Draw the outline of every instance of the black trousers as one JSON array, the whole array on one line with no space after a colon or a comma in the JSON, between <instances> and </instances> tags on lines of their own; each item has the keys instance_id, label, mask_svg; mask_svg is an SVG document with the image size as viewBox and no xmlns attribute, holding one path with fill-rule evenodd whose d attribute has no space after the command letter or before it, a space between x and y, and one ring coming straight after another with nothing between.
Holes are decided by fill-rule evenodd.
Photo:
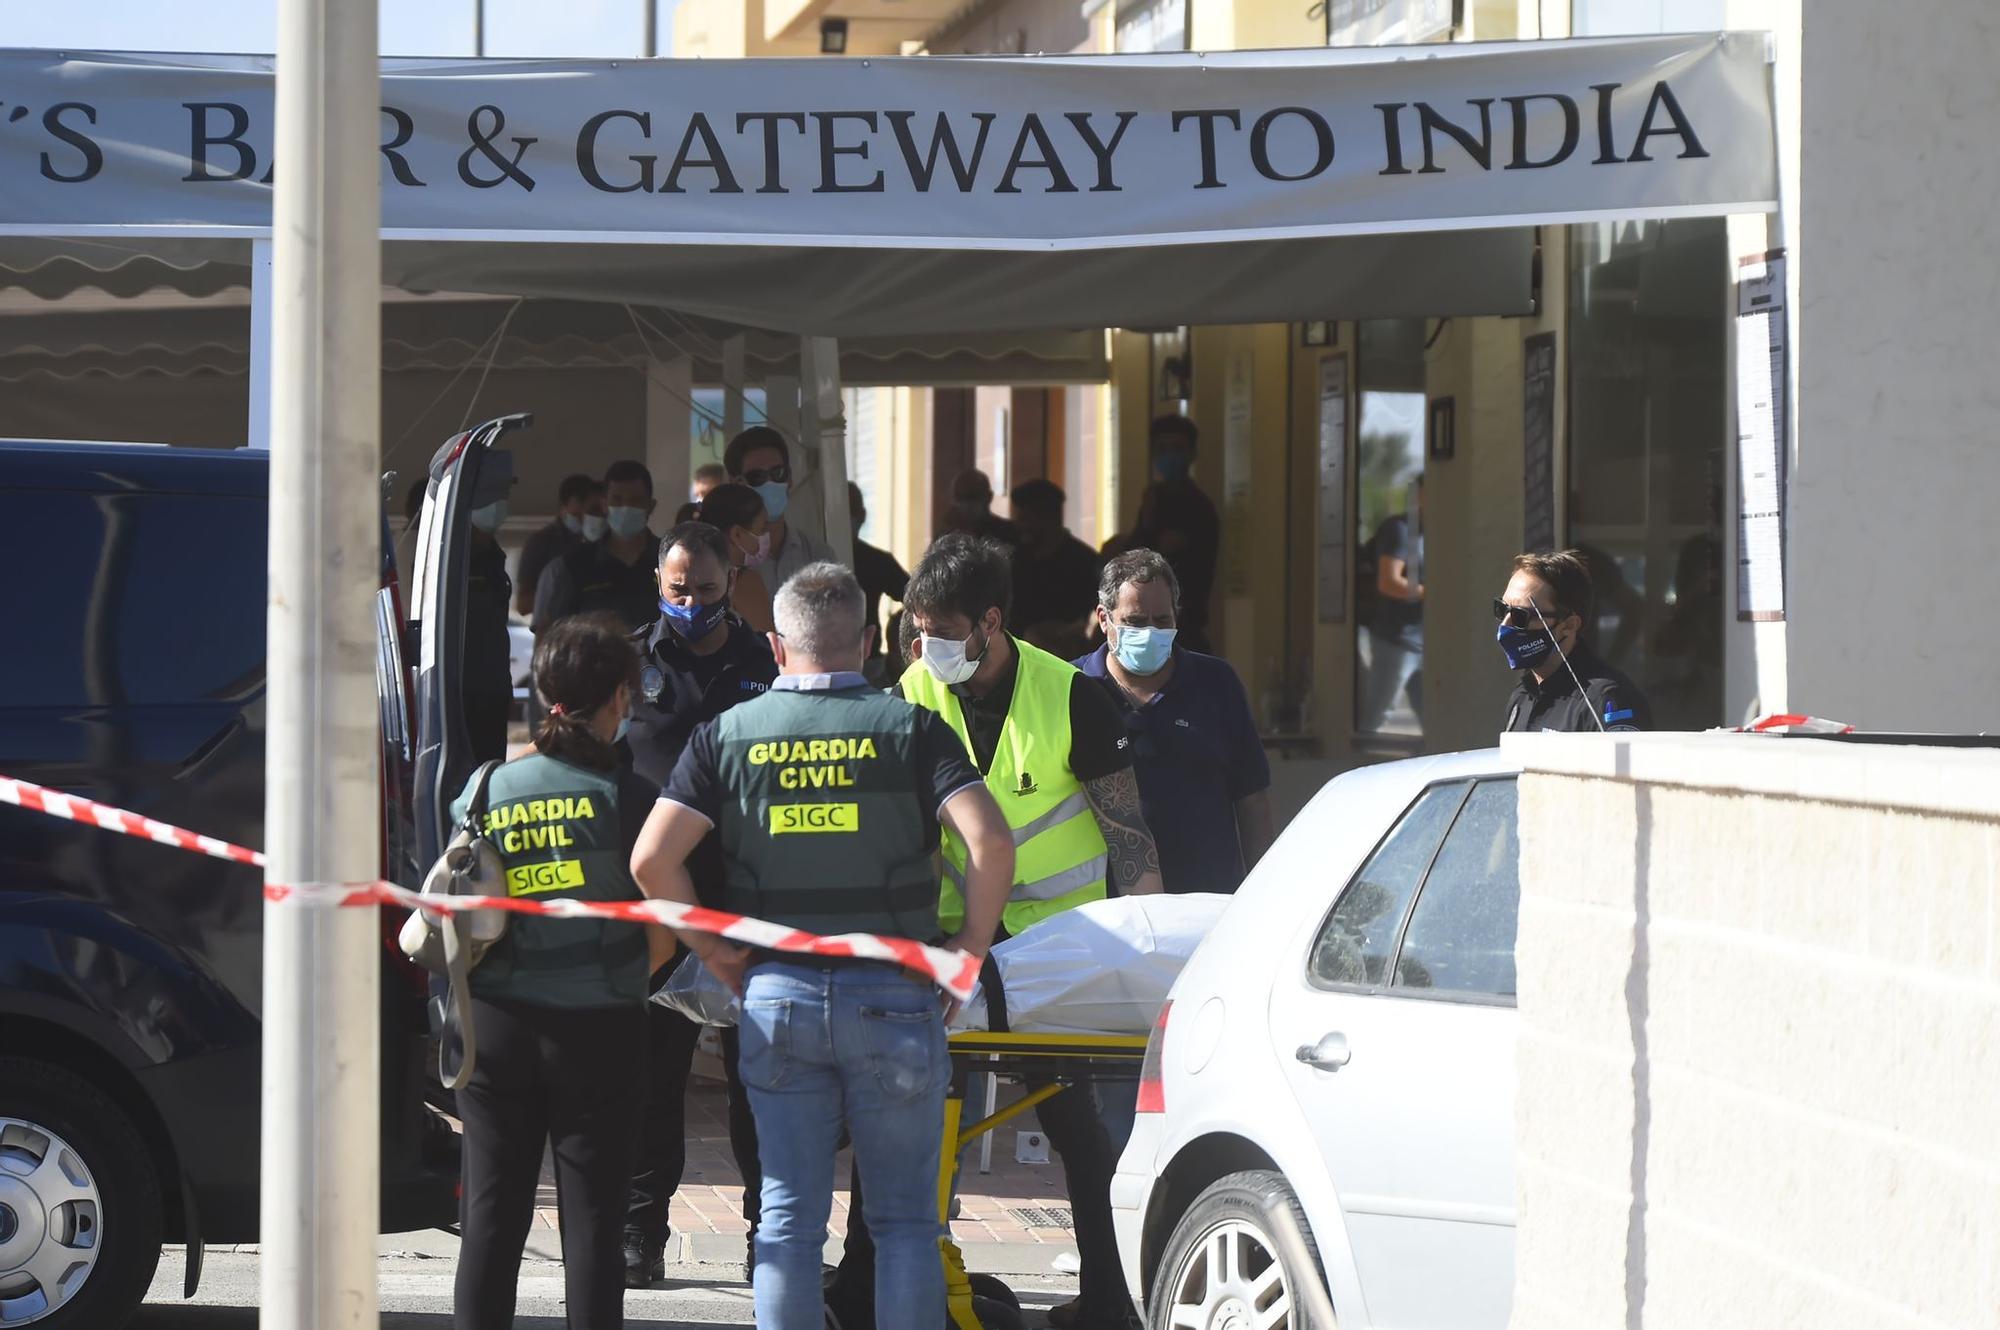
<instances>
[{"instance_id":1,"label":"black trousers","mask_svg":"<svg viewBox=\"0 0 2000 1330\"><path fill-rule=\"evenodd\" d=\"M663 1246L670 1234L669 1217L671 1199L683 1178L686 1161L686 1095L691 1066L701 1027L674 1011L649 1002L646 1011L647 1076L637 1158L629 1191L624 1228L626 1240L639 1240L652 1247ZM744 1180L743 1214L754 1238L760 1212L761 1180L755 1125L738 1071L738 1030L726 1026L721 1032L726 1083L728 1129L731 1151Z\"/></svg>"},{"instance_id":2,"label":"black trousers","mask_svg":"<svg viewBox=\"0 0 2000 1330\"><path fill-rule=\"evenodd\" d=\"M519 1265L531 1226L545 1144L552 1144L564 1258L568 1323L572 1330L621 1330L624 1287L620 1229L641 1099L644 1063L643 1012L637 1007L567 1010L474 999L477 1058L472 1080L456 1095L464 1130L462 1153L461 1251L455 1280L454 1330L509 1330L514 1320Z\"/></svg>"}]
</instances>

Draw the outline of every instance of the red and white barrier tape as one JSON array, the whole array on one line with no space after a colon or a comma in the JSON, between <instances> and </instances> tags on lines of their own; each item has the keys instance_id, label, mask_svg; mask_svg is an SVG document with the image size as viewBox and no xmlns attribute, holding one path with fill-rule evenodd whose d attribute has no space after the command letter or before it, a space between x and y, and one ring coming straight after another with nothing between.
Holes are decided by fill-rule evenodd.
<instances>
[{"instance_id":1,"label":"red and white barrier tape","mask_svg":"<svg viewBox=\"0 0 2000 1330\"><path fill-rule=\"evenodd\" d=\"M256 866L265 863L261 853L77 796L0 775L0 801L61 819L92 824L104 829L219 858Z\"/></svg>"},{"instance_id":2,"label":"red and white barrier tape","mask_svg":"<svg viewBox=\"0 0 2000 1330\"><path fill-rule=\"evenodd\" d=\"M867 934L820 936L746 916L658 900L594 902L477 896L426 896L390 883L288 885L266 882L265 900L348 908L386 905L448 913L487 909L539 917L650 923L718 935L747 946L804 955L843 957L890 962L923 975L960 1000L968 999L979 978L978 959L907 939ZM0 777L0 801L52 816L244 864L263 866L261 853L93 801L12 778Z\"/></svg>"},{"instance_id":3,"label":"red and white barrier tape","mask_svg":"<svg viewBox=\"0 0 2000 1330\"><path fill-rule=\"evenodd\" d=\"M1738 732L1792 734L1846 734L1855 732L1852 724L1793 713L1767 714L1740 728Z\"/></svg>"}]
</instances>

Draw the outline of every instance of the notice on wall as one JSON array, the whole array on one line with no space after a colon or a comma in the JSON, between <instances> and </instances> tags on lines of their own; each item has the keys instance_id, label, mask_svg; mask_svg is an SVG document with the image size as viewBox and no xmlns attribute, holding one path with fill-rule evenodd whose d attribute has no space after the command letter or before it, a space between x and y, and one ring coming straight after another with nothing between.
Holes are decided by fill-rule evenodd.
<instances>
[{"instance_id":1,"label":"notice on wall","mask_svg":"<svg viewBox=\"0 0 2000 1330\"><path fill-rule=\"evenodd\" d=\"M1250 540L1253 518L1251 507L1252 449L1252 362L1247 350L1238 346L1229 355L1224 401L1224 507L1225 539L1225 589L1232 595L1248 594L1250 587Z\"/></svg>"},{"instance_id":2,"label":"notice on wall","mask_svg":"<svg viewBox=\"0 0 2000 1330\"><path fill-rule=\"evenodd\" d=\"M1738 463L1737 560L1737 617L1739 621L1782 621L1785 616L1786 382L1787 330L1784 251L1739 260L1735 371Z\"/></svg>"},{"instance_id":3,"label":"notice on wall","mask_svg":"<svg viewBox=\"0 0 2000 1330\"><path fill-rule=\"evenodd\" d=\"M1319 495L1317 525L1318 622L1341 623L1347 615L1348 551L1350 542L1347 517L1348 474L1347 455L1347 360L1343 353L1323 357L1319 362L1318 401Z\"/></svg>"},{"instance_id":4,"label":"notice on wall","mask_svg":"<svg viewBox=\"0 0 2000 1330\"><path fill-rule=\"evenodd\" d=\"M1524 515L1523 548L1532 552L1552 551L1556 545L1554 456L1555 446L1557 335L1552 332L1527 337L1524 346L1523 410L1523 473Z\"/></svg>"}]
</instances>

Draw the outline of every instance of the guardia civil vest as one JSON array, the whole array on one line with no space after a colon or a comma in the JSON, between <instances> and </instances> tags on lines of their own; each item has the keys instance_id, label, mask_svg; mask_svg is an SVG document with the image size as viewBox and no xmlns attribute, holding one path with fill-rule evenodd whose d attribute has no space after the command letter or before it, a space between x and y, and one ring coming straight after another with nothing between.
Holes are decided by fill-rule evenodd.
<instances>
[{"instance_id":1,"label":"guardia civil vest","mask_svg":"<svg viewBox=\"0 0 2000 1330\"><path fill-rule=\"evenodd\" d=\"M1075 667L1017 638L1011 640L1019 658L1013 696L985 782L1011 827L1016 850L1016 874L1002 923L1015 936L1041 920L1106 895L1107 846L1082 786L1070 769L1070 693ZM908 668L899 685L907 698L944 716L972 754L973 748L959 699L920 662ZM966 852L963 842L946 827L941 841L944 864L939 909L945 928L956 929L963 918L962 889Z\"/></svg>"},{"instance_id":2,"label":"guardia civil vest","mask_svg":"<svg viewBox=\"0 0 2000 1330\"><path fill-rule=\"evenodd\" d=\"M615 901L639 898L621 830L618 782L613 774L587 769L538 752L501 765L490 778L484 828L504 863L509 896L539 900ZM474 996L565 1008L603 1007L645 1001L648 959L644 929L634 925L607 921L514 916L502 938L470 974ZM454 819L462 815L465 795L453 807Z\"/></svg>"},{"instance_id":3,"label":"guardia civil vest","mask_svg":"<svg viewBox=\"0 0 2000 1330\"><path fill-rule=\"evenodd\" d=\"M726 712L714 722L717 771L723 799L718 831L725 863L724 908L818 934L867 932L931 942L941 939L928 819L919 799L915 706L868 686L834 691L774 690Z\"/></svg>"}]
</instances>

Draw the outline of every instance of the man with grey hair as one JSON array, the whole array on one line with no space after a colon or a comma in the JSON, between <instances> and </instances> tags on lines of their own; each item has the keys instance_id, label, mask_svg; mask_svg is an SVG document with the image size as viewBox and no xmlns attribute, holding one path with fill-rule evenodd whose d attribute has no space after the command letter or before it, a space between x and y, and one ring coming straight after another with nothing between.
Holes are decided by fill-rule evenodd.
<instances>
[{"instance_id":1,"label":"man with grey hair","mask_svg":"<svg viewBox=\"0 0 2000 1330\"><path fill-rule=\"evenodd\" d=\"M1097 616L1106 644L1073 663L1119 706L1130 736L1144 816L1157 842L1166 891L1233 893L1274 838L1269 803L1270 770L1244 687L1227 661L1179 645L1180 584L1167 558L1151 549L1134 549L1114 557L1105 566L1099 584Z\"/></svg>"},{"instance_id":2,"label":"man with grey hair","mask_svg":"<svg viewBox=\"0 0 2000 1330\"><path fill-rule=\"evenodd\" d=\"M771 644L781 674L766 695L729 710L694 733L638 841L631 868L647 896L697 904L684 860L713 826L727 862L722 908L816 934L870 933L936 943L982 959L995 936L1014 876L1014 844L1002 812L952 729L937 714L874 689L860 673L870 636L860 585L845 567L823 562L805 566L784 583L775 601ZM756 1120L763 1177L754 1280L756 1322L770 1330L818 1330L824 1323L820 1259L830 1215L835 1155L844 1126L868 1185L863 1214L873 1242L880 1325L935 1330L946 1314L936 1190L949 1062L937 990L891 963L750 951L710 934L683 930L683 939L713 974L744 998L739 1065ZM968 848L964 919L949 940L940 925L935 871L941 823Z\"/></svg>"}]
</instances>

